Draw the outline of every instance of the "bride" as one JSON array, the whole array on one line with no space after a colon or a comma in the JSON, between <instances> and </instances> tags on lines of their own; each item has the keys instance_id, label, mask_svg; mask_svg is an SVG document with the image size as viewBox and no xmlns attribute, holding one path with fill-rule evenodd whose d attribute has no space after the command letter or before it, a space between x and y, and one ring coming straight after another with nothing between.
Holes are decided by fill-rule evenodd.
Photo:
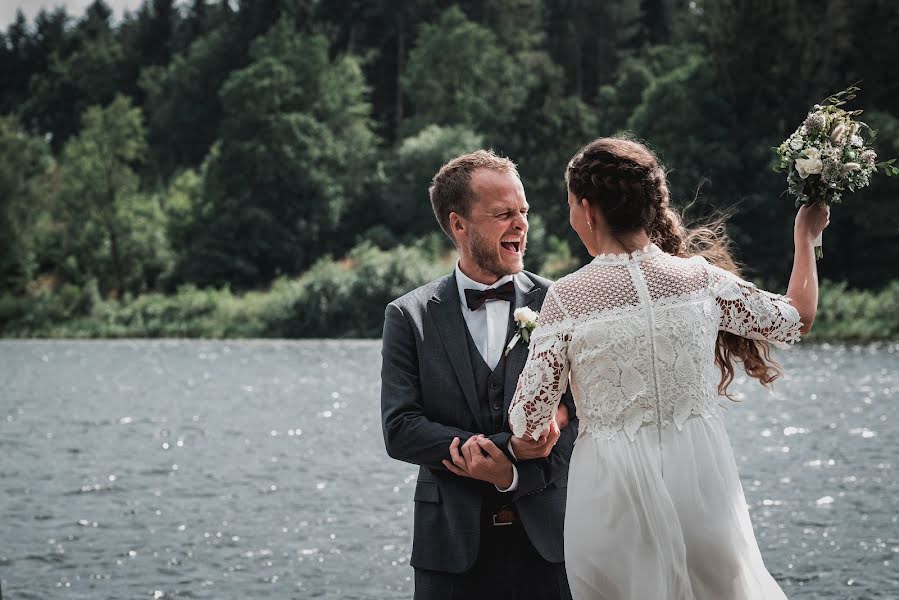
<instances>
[{"instance_id":1,"label":"bride","mask_svg":"<svg viewBox=\"0 0 899 600\"><path fill-rule=\"evenodd\" d=\"M829 222L829 209L823 206L801 207L795 220L793 269L786 297L768 293L739 278L724 241L708 229L688 233L670 207L664 172L652 152L638 142L601 137L578 151L566 169L570 222L594 260L556 283L548 290L531 343L530 353L509 411L514 435L537 439L553 418L557 402L570 380L580 422L579 437L571 459L564 538L567 573L574 599L705 600L769 600L786 597L764 566L754 534L718 400L733 378L735 361L766 386L781 373L768 354L768 344L792 343L809 330L817 308L817 279L813 241Z\"/></svg>"}]
</instances>

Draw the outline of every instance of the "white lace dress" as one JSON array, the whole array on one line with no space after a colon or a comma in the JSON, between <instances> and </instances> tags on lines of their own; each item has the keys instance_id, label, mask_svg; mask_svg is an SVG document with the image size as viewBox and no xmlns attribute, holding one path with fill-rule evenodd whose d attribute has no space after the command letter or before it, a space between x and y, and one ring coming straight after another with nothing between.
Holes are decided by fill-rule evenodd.
<instances>
[{"instance_id":1,"label":"white lace dress","mask_svg":"<svg viewBox=\"0 0 899 600\"><path fill-rule=\"evenodd\" d=\"M574 598L612 600L773 600L786 597L765 568L753 532L733 453L724 425L717 390L720 373L714 362L718 329L779 344L799 341L799 315L784 297L765 292L700 258L675 258L652 245L631 255L603 255L550 287L531 340L530 353L509 412L514 434L537 436L550 421L569 377L581 427L571 460L565 528L566 567Z\"/></svg>"}]
</instances>

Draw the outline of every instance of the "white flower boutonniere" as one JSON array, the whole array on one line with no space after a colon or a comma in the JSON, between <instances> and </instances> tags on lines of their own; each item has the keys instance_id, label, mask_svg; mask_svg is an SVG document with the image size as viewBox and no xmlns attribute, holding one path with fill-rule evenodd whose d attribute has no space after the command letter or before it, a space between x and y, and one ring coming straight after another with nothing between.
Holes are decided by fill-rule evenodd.
<instances>
[{"instance_id":1,"label":"white flower boutonniere","mask_svg":"<svg viewBox=\"0 0 899 600\"><path fill-rule=\"evenodd\" d=\"M513 314L518 330L507 346L504 353L506 356L509 353L519 340L523 340L526 344L529 343L530 336L537 325L538 313L526 307L522 307L515 310Z\"/></svg>"}]
</instances>

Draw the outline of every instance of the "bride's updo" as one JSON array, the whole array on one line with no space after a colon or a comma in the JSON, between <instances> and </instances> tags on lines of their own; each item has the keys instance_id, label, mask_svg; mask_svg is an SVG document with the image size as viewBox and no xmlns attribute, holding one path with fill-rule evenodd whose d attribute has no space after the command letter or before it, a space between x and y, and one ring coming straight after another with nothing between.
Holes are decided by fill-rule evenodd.
<instances>
[{"instance_id":1,"label":"bride's updo","mask_svg":"<svg viewBox=\"0 0 899 600\"><path fill-rule=\"evenodd\" d=\"M688 230L679 215L669 204L669 191L664 169L653 152L641 143L625 138L598 138L580 149L568 163L565 174L568 189L579 199L586 198L591 206L600 211L613 235L645 231L653 243L668 254L684 257L702 255L712 264L739 275L739 270L731 252L723 218ZM716 344L716 362L722 373L718 387L719 393L728 396L727 389L734 377L734 361L742 362L747 373L767 386L782 373L778 364L771 359L768 343L758 340L752 340L721 331Z\"/></svg>"},{"instance_id":2,"label":"bride's updo","mask_svg":"<svg viewBox=\"0 0 899 600\"><path fill-rule=\"evenodd\" d=\"M566 180L569 190L578 198L586 198L592 207L599 209L613 234L645 230L655 244L669 254L684 255L686 250L684 245L685 233L680 218L669 206L669 192L664 170L654 153L644 145L628 139L614 138L599 138L582 148L570 161L566 170Z\"/></svg>"}]
</instances>

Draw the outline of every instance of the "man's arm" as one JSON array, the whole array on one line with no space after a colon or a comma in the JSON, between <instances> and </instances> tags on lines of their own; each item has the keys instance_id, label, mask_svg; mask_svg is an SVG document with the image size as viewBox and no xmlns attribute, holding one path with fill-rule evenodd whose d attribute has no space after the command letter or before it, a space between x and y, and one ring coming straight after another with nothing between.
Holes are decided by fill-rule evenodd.
<instances>
[{"instance_id":1,"label":"man's arm","mask_svg":"<svg viewBox=\"0 0 899 600\"><path fill-rule=\"evenodd\" d=\"M413 331L401 309L392 302L386 307L382 349L381 394L382 427L387 452L392 458L415 464L443 470L442 460L451 458L449 448L454 438L458 437L464 442L474 435L470 432L431 421L424 415L421 390L420 373Z\"/></svg>"}]
</instances>

